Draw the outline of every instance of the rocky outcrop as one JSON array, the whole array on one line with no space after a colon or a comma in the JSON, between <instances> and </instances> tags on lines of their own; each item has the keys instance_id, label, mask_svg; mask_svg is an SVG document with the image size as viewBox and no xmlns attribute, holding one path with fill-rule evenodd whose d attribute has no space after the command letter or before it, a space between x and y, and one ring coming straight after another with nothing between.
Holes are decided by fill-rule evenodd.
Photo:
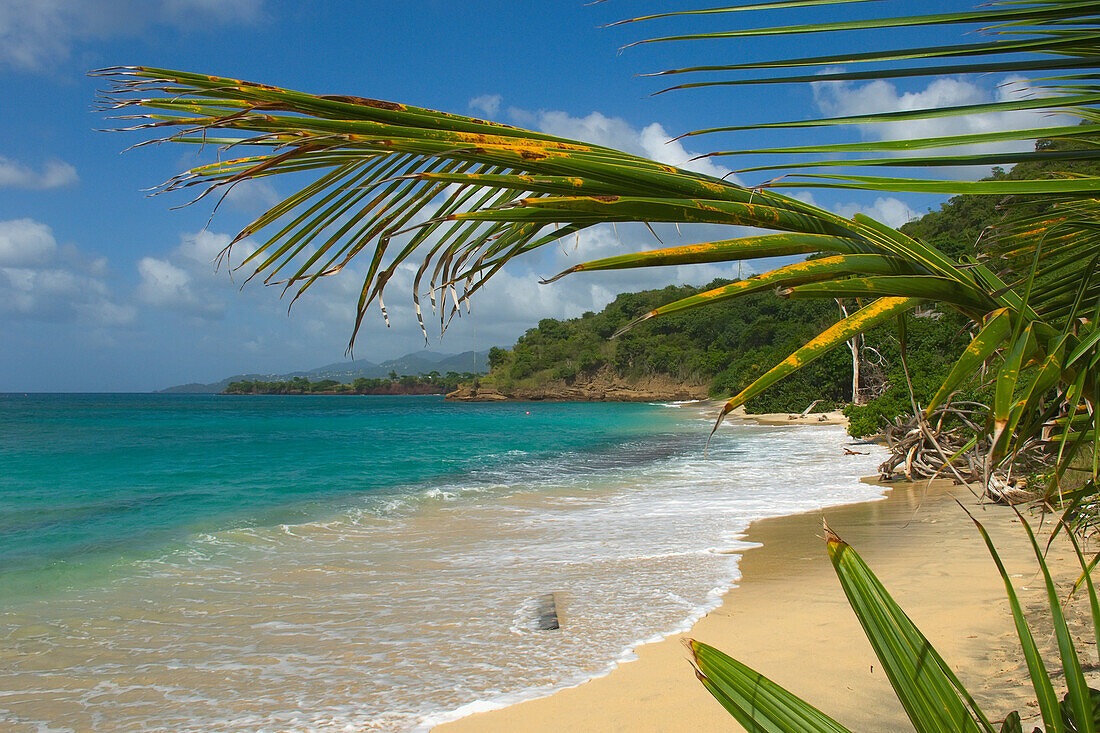
<instances>
[{"instance_id":1,"label":"rocky outcrop","mask_svg":"<svg viewBox=\"0 0 1100 733\"><path fill-rule=\"evenodd\" d=\"M478 384L463 384L455 391L447 394L446 399L460 401L579 401L638 402L706 399L708 385L682 382L665 375L659 375L637 379L622 378L609 369L604 369L589 377L579 377L568 383L563 380L552 380L540 386L509 389L501 389L495 386Z\"/></svg>"},{"instance_id":2,"label":"rocky outcrop","mask_svg":"<svg viewBox=\"0 0 1100 733\"><path fill-rule=\"evenodd\" d=\"M462 384L454 391L446 394L445 399L456 401L480 401L484 402L493 401L506 401L512 398L495 390L495 388L469 384Z\"/></svg>"}]
</instances>

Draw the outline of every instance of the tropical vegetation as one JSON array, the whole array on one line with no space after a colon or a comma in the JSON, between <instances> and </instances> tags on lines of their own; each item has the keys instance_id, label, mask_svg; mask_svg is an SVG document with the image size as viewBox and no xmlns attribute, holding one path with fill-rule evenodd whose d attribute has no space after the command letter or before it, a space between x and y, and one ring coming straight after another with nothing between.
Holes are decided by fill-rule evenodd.
<instances>
[{"instance_id":1,"label":"tropical vegetation","mask_svg":"<svg viewBox=\"0 0 1100 733\"><path fill-rule=\"evenodd\" d=\"M653 376L665 376L684 383L705 385L712 398L739 392L816 334L840 320L841 313L834 301L781 299L770 293L756 294L644 323L614 339L609 337L642 314L666 303L732 284L730 280L716 280L704 286L669 286L662 289L620 294L599 313L590 312L569 320L544 319L522 336L511 349L493 348L489 354L490 371L479 382L506 394L524 390L533 392L559 381L573 385L609 372L625 380L640 380ZM799 412L815 403L814 411L831 411L852 401L852 357L847 350L834 350L745 404L754 413ZM861 374L865 399L852 421L854 436L878 433L884 421L909 410L909 396L900 365L898 341L891 326L881 326L867 333ZM932 311L912 321L908 360L916 393L923 402L931 398L955 361L951 357L965 345L960 335L965 324L960 315Z\"/></svg>"},{"instance_id":2,"label":"tropical vegetation","mask_svg":"<svg viewBox=\"0 0 1100 733\"><path fill-rule=\"evenodd\" d=\"M143 67L105 70L115 85L106 102L172 142L216 146L234 155L172 178L163 190L205 187L204 194L251 179L296 172L314 173L313 181L246 227L234 242L250 236L258 245L241 266L298 297L323 277L335 275L357 256L368 262L357 306L356 332L371 304L378 303L399 265L419 260L412 296L420 314L424 290L442 328L508 260L605 222L747 225L765 233L609 257L575 266L565 273L808 255L812 258L659 305L624 327L776 287L789 298L839 299L852 313L815 336L726 401L722 416L851 339L884 324L897 323L902 353L908 341L906 313L931 302L961 315L969 325L969 343L919 415L931 415L977 372L988 370L994 396L985 429L987 479L1022 450L1039 445L1056 461L1047 496L1077 509L1095 496L1099 436L1094 409L1100 394L1100 276L1098 178L1070 170L1070 164L1100 158L1089 137L1100 130L1095 64L1098 35L1095 4L1081 0L1023 0L941 13L867 16L866 9L886 6L849 0L768 0L753 4L669 12L633 19L653 27L670 21L689 28L639 42L719 44L731 55L758 37L831 37L843 51L799 58L723 57L718 62L668 70L680 89L996 74L1028 75L1025 90L988 102L746 125L726 119L692 133L735 137L717 156L764 155L771 161L754 169L787 172L767 186L751 188L596 145L408 105L350 96L315 95L225 78ZM918 730L994 730L952 673L843 543L830 537L830 551L847 593L885 664ZM845 218L777 191L794 186L951 194L1043 195L1047 204L1010 211L993 231L983 232L987 260L921 240L861 215ZM735 138L744 129L808 129L923 121L971 114L1030 110L1053 115L1058 122L952 135L748 149ZM1069 695L1060 707L1023 629L1020 636L1047 730L1095 730L1093 704L1071 647L1063 644L1058 600L1046 575ZM753 730L842 730L837 724L749 673L752 695L745 723ZM1064 164L1064 174L971 181L923 177L952 166L1006 166L1038 161ZM817 5L844 17L819 22L714 30L720 23ZM736 690L719 685L735 666L698 645L695 653L706 685L733 710ZM1088 477L1081 492L1063 496L1060 481L1072 469ZM1079 149L1030 144L1040 140L1083 140ZM901 168L903 174L889 176L844 172ZM1019 717L1009 717L1000 730L1020 730ZM954 30L982 31L956 39Z\"/></svg>"},{"instance_id":3,"label":"tropical vegetation","mask_svg":"<svg viewBox=\"0 0 1100 733\"><path fill-rule=\"evenodd\" d=\"M825 526L828 555L845 594L911 723L918 732L1023 733L1020 711L1001 711L999 726L983 711L945 660L899 606L856 551ZM1044 552L1025 518L1019 518L1033 548L1041 582L1046 591L1050 621L1059 652L1060 670L1049 670L1039 651L1031 625L1009 575L984 525L974 520L1003 581L1019 643L1036 696L1038 713L1048 733L1091 731L1100 729L1100 691L1089 687L1083 670L1087 666L1076 649ZM689 644L698 679L746 729L755 733L839 733L849 730L834 719L752 669L708 645L690 639ZM1076 538L1068 533L1082 570L1081 581L1086 587L1092 616L1094 640L1100 639L1100 605L1091 577L1092 565L1086 559ZM1055 679L1067 689L1060 700L1055 691Z\"/></svg>"},{"instance_id":4,"label":"tropical vegetation","mask_svg":"<svg viewBox=\"0 0 1100 733\"><path fill-rule=\"evenodd\" d=\"M397 377L395 373L389 378L357 378L351 382L340 382L334 379L324 379L313 381L305 377L294 377L288 380L265 381L244 379L230 382L222 394L231 395L292 395L315 394L384 395L410 394L414 395L443 394L454 391L459 384L477 379L478 375L468 372L460 373L451 371L443 375L436 372L426 375L408 375Z\"/></svg>"},{"instance_id":5,"label":"tropical vegetation","mask_svg":"<svg viewBox=\"0 0 1100 733\"><path fill-rule=\"evenodd\" d=\"M1092 178L938 182L932 189L1003 194L1057 192L1077 196L1075 208L1063 201L1003 237L1002 258L1024 272L1004 280L993 268L969 256L958 262L939 250L863 216L848 219L768 189L750 189L599 146L446 113L364 98L299 93L247 82L158 69L109 69L116 83L111 105L124 110L140 106L138 129L170 129L168 141L221 146L245 154L192 169L166 183L165 191L204 185L203 195L244 181L290 172L314 171L319 177L247 226L234 241L249 237L260 243L241 266L299 298L320 278L334 275L361 253L369 261L357 308L356 331L371 304L382 304L383 290L399 266L411 258L421 259L412 296L420 314L423 287L442 327L510 259L599 223L632 221L748 225L776 232L616 256L580 264L558 276L584 271L799 255L815 257L665 304L640 315L625 327L750 293L778 289L791 298L846 299L856 310L806 343L727 401L722 416L861 332L891 322L928 300L955 310L976 326L977 335L926 408L942 404L981 363L1002 353L992 424L991 472L1024 444L1044 436L1044 426L1056 419L1066 459L1097 437L1090 418L1077 416L1095 385L1090 365L1100 339L1093 320L1079 320L1096 303L1097 273L1081 255L1092 244L1087 229L1083 245L1076 235L1080 197L1092 187ZM1065 151L1045 149L1023 154L998 154L994 160L1059 160ZM809 180L817 185L870 186L875 181L859 178ZM1021 366L1033 362L1043 365L1030 380L1020 381ZM1020 138L1050 136L1045 129L1021 132ZM915 179L909 187L927 191L930 184ZM1057 388L1066 399L1047 398ZM1093 132L1073 124L1073 133Z\"/></svg>"}]
</instances>

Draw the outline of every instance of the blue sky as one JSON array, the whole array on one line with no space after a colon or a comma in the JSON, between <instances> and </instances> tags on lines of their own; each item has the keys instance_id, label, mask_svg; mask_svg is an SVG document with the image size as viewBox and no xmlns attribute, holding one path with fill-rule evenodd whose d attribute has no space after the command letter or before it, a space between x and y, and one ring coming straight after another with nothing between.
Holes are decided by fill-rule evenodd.
<instances>
[{"instance_id":1,"label":"blue sky","mask_svg":"<svg viewBox=\"0 0 1100 733\"><path fill-rule=\"evenodd\" d=\"M598 28L621 17L680 5L672 2L507 2L491 0L303 3L268 0L5 0L0 15L0 266L0 391L143 391L190 381L212 381L237 372L281 372L340 360L348 343L357 286L354 271L343 273L298 302L289 316L277 290L241 284L213 268L212 257L242 225L292 190L290 181L239 187L210 223L207 203L176 210L185 196L148 197L143 191L195 163L193 152L168 145L121 152L141 135L95 131L112 124L92 108L99 81L85 72L111 65L150 65L241 78L320 93L356 94L494 119L611 145L674 163L711 149L776 143L776 135L665 144L675 134L716 125L993 99L1005 79L927 79L904 89L884 82L728 92L698 91L649 96L664 85L639 73L747 54L779 54L773 41L746 43L658 44L618 51L626 43L685 24L681 22ZM448 352L508 344L543 317L566 317L601 308L616 292L677 282L701 283L737 272L726 266L571 278L538 287L537 279L594 256L655 246L644 229L596 227L580 238L512 267L474 303L474 311L428 348ZM379 361L425 347L399 285L387 298L392 327L369 315L354 356ZM811 194L816 203L849 215L861 209L895 226L937 204L936 198ZM924 129L854 128L846 140L1004 127L1019 121L987 115L981 119L929 122ZM669 231L665 241L706 241L715 231ZM717 159L691 164L720 175L743 163ZM798 54L823 53L825 38L811 37L799 44ZM812 12L798 9L782 22L811 22Z\"/></svg>"}]
</instances>

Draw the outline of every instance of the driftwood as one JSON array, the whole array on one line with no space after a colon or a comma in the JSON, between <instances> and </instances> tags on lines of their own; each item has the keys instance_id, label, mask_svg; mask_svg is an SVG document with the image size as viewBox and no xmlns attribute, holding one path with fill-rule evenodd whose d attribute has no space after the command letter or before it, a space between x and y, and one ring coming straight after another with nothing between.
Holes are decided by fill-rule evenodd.
<instances>
[{"instance_id":1,"label":"driftwood","mask_svg":"<svg viewBox=\"0 0 1100 733\"><path fill-rule=\"evenodd\" d=\"M881 478L887 479L899 474L910 480L954 475L956 471L965 481L981 481L988 447L983 440L960 455L959 451L977 434L981 434L988 407L979 403L956 403L938 408L922 428L922 416L902 415L889 422L884 431L884 436L891 455L880 467ZM954 470L948 467L949 459Z\"/></svg>"},{"instance_id":2,"label":"driftwood","mask_svg":"<svg viewBox=\"0 0 1100 733\"><path fill-rule=\"evenodd\" d=\"M951 478L957 483L976 484L983 487L985 496L999 502L1016 503L1033 499L1024 482L1013 473L1026 472L1043 465L1045 461L1038 451L1025 448L1016 455L1013 464L987 471L989 444L984 438L967 447L976 435L982 435L989 410L988 406L975 402L958 402L940 407L929 417L906 415L900 416L889 422L883 434L891 456L878 467L883 481L902 475L908 480Z\"/></svg>"}]
</instances>

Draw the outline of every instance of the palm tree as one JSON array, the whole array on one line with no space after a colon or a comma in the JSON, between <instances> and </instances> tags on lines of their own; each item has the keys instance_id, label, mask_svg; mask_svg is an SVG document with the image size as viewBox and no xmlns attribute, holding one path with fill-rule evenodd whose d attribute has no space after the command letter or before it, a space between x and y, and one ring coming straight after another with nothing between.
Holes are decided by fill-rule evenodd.
<instances>
[{"instance_id":1,"label":"palm tree","mask_svg":"<svg viewBox=\"0 0 1100 733\"><path fill-rule=\"evenodd\" d=\"M942 657L898 605L856 551L825 526L828 554L845 594L910 721L919 733L954 733L962 731L977 733L1022 733L1021 713L1012 710L997 729ZM984 527L974 519L1003 581L1044 729L1049 733L1075 733L1100 729L1100 691L1089 688L1042 548L1022 515L1019 519L1030 540L1047 594L1047 601L1062 667L1061 674L1051 674L1047 669L1009 575ZM843 733L849 730L834 719L749 667L694 639L688 642L698 679L746 729L755 733ZM1092 569L1073 534L1067 532L1078 559L1092 612L1094 640L1100 639L1100 605L1091 576ZM1060 702L1054 687L1056 677L1062 677L1067 690Z\"/></svg>"},{"instance_id":2,"label":"palm tree","mask_svg":"<svg viewBox=\"0 0 1100 733\"><path fill-rule=\"evenodd\" d=\"M718 419L781 379L850 338L932 300L973 320L973 339L925 412L941 404L985 363L995 363L997 391L990 424L990 469L1039 439L1061 458L1059 477L1083 446L1095 445L1098 347L1097 178L1079 176L974 182L832 173L800 174L752 189L613 149L473 118L396 103L350 96L316 95L237 80L147 67L120 67L97 72L114 82L105 103L138 123L128 129L166 130L168 142L217 146L238 156L192 169L166 182L163 191L202 187L200 198L243 181L294 172L311 172L316 179L244 227L233 243L251 236L261 243L240 266L298 298L322 277L333 276L358 255L369 262L357 305L352 342L368 309L376 300L384 316L383 292L399 264L419 259L412 296L422 327L421 292L425 289L442 328L507 261L602 222L701 223L756 227L768 233L621 255L580 264L563 273L803 255L812 258L662 306L638 321L776 287L785 297L828 297L857 303L855 311L817 336L727 402ZM789 59L759 60L669 70L667 75L722 74L672 88L784 84L1001 72L1042 73L1029 95L986 104L754 125L779 129L906 121L1002 110L1039 110L1074 116L1086 124L906 140L727 151L713 155L768 154L788 171L834 166L935 168L945 166L1095 159L1095 146L1067 151L1056 145L1009 153L951 152L980 143L1080 138L1099 130L1095 79L1096 7L1093 2L1037 0L961 12L680 34L642 41L720 43L723 39L892 29L896 39L908 28L986 27L979 41ZM971 256L959 261L863 215L847 219L776 191L788 186L929 192L1043 196L1050 200L1038 215L1002 226L997 250L1014 269L1002 272ZM771 0L751 5L674 12L630 20L649 23L671 16L702 23L795 7L843 5L854 0ZM729 124L690 135L747 129Z\"/></svg>"}]
</instances>

